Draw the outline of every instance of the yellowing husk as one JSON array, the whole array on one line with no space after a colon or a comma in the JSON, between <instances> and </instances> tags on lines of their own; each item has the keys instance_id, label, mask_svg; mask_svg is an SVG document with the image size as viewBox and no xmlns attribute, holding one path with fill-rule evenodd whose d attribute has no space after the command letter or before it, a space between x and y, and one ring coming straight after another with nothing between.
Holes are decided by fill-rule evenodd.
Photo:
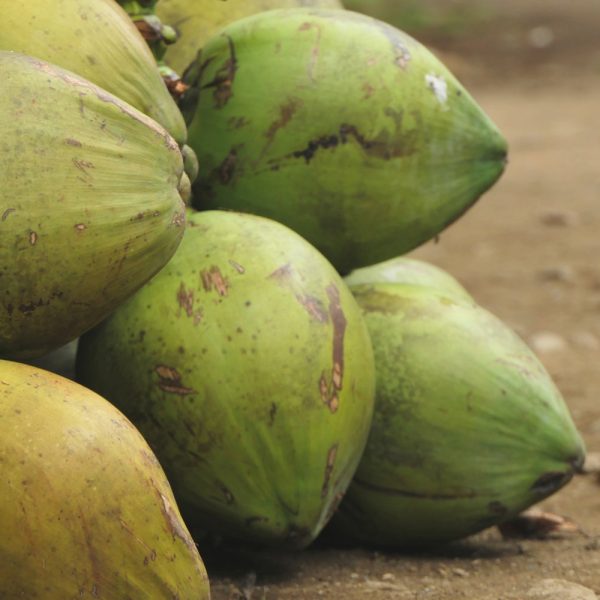
<instances>
[{"instance_id":1,"label":"yellowing husk","mask_svg":"<svg viewBox=\"0 0 600 600\"><path fill-rule=\"evenodd\" d=\"M67 600L73 598L99 598L103 600L180 599L208 600L210 596L206 571L195 546L182 520L163 471L147 444L127 419L105 400L75 383L34 367L0 360L0 452L2 491L0 498L0 596L9 599Z\"/></svg>"},{"instance_id":2,"label":"yellowing husk","mask_svg":"<svg viewBox=\"0 0 600 600\"><path fill-rule=\"evenodd\" d=\"M3 2L0 23L0 50L15 51L36 57L72 71L105 89L151 117L165 127L180 144L184 143L187 135L183 118L162 79L151 51L125 11L113 0L28 0L24 2Z\"/></svg>"},{"instance_id":3,"label":"yellowing husk","mask_svg":"<svg viewBox=\"0 0 600 600\"><path fill-rule=\"evenodd\" d=\"M184 231L184 207L178 191L184 164L177 144L164 129L145 115L103 90L73 74L39 60L12 53L0 53L3 92L0 96L0 182L0 357L24 357L42 354L67 343L97 323L160 269L176 250Z\"/></svg>"}]
</instances>

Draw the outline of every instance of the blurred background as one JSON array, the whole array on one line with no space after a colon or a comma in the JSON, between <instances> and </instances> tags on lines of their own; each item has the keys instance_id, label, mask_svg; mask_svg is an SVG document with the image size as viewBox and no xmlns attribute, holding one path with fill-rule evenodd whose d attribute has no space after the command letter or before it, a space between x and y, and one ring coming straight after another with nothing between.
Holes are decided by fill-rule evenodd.
<instances>
[{"instance_id":1,"label":"blurred background","mask_svg":"<svg viewBox=\"0 0 600 600\"><path fill-rule=\"evenodd\" d=\"M408 32L425 44L454 56L458 64L459 74L463 79L480 82L494 83L494 78L523 76L529 78L568 75L578 78L584 69L590 69L596 76L600 74L600 47L598 32L600 21L600 4L594 0L491 0L344 0L348 9L366 13L391 23Z\"/></svg>"}]
</instances>

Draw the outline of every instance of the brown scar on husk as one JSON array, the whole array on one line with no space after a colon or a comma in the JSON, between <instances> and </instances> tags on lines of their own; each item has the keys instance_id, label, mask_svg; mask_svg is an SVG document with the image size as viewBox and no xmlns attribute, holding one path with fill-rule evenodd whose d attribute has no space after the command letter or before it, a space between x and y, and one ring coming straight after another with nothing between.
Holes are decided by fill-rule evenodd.
<instances>
[{"instance_id":1,"label":"brown scar on husk","mask_svg":"<svg viewBox=\"0 0 600 600\"><path fill-rule=\"evenodd\" d=\"M88 169L93 169L96 167L92 162L81 159L77 159L73 158L72 161L76 168L83 172L87 177L91 177L91 175L88 171Z\"/></svg>"},{"instance_id":2,"label":"brown scar on husk","mask_svg":"<svg viewBox=\"0 0 600 600\"><path fill-rule=\"evenodd\" d=\"M278 410L278 407L276 403L271 403L271 406L269 412L269 426L273 426Z\"/></svg>"},{"instance_id":3,"label":"brown scar on husk","mask_svg":"<svg viewBox=\"0 0 600 600\"><path fill-rule=\"evenodd\" d=\"M66 138L65 141L66 144L75 147L82 147L82 143L79 141L75 139L71 138Z\"/></svg>"},{"instance_id":4,"label":"brown scar on husk","mask_svg":"<svg viewBox=\"0 0 600 600\"><path fill-rule=\"evenodd\" d=\"M317 34L315 44L311 50L310 60L307 69L308 75L311 81L315 82L314 72L320 53L320 48L322 33L322 28L318 23L314 22L306 21L299 26L298 31L302 32L316 30Z\"/></svg>"},{"instance_id":5,"label":"brown scar on husk","mask_svg":"<svg viewBox=\"0 0 600 600\"><path fill-rule=\"evenodd\" d=\"M193 324L196 326L202 321L203 313L201 309L194 310L194 290L192 289L187 290L183 281L181 283L176 295L177 302L179 306L179 310L177 316L180 317L182 308L187 316L188 317L193 319Z\"/></svg>"},{"instance_id":6,"label":"brown scar on husk","mask_svg":"<svg viewBox=\"0 0 600 600\"><path fill-rule=\"evenodd\" d=\"M93 583L91 589L91 595L94 597L99 597L99 587L98 582L102 580L101 574L102 568L98 554L92 542L92 537L89 525L86 520L85 513L82 507L79 507L79 518L81 525L85 544L91 568Z\"/></svg>"},{"instance_id":7,"label":"brown scar on husk","mask_svg":"<svg viewBox=\"0 0 600 600\"><path fill-rule=\"evenodd\" d=\"M272 145L278 131L282 129L292 120L298 109L302 107L304 103L299 99L295 98L291 98L279 107L279 115L270 125L265 134L266 142L260 153L256 163L260 162Z\"/></svg>"},{"instance_id":8,"label":"brown scar on husk","mask_svg":"<svg viewBox=\"0 0 600 600\"><path fill-rule=\"evenodd\" d=\"M47 299L40 298L36 301L31 301L27 303L23 303L18 306L18 310L24 315L28 315L34 312L38 308L45 306L49 306L52 301L56 299L60 299L63 295L62 290L57 292L53 292ZM6 307L10 316L14 310L11 304Z\"/></svg>"},{"instance_id":9,"label":"brown scar on husk","mask_svg":"<svg viewBox=\"0 0 600 600\"><path fill-rule=\"evenodd\" d=\"M245 274L246 271L244 267L240 264L230 259L228 262L239 274Z\"/></svg>"},{"instance_id":10,"label":"brown scar on husk","mask_svg":"<svg viewBox=\"0 0 600 600\"><path fill-rule=\"evenodd\" d=\"M195 394L196 390L186 387L182 383L180 373L175 368L164 365L156 365L155 370L159 377L158 387L163 391L183 396Z\"/></svg>"},{"instance_id":11,"label":"brown scar on husk","mask_svg":"<svg viewBox=\"0 0 600 600\"><path fill-rule=\"evenodd\" d=\"M74 225L74 229L79 232L81 232L88 228L87 227L84 223L79 223Z\"/></svg>"},{"instance_id":12,"label":"brown scar on husk","mask_svg":"<svg viewBox=\"0 0 600 600\"><path fill-rule=\"evenodd\" d=\"M370 84L370 83L367 82L363 84L362 89L364 93L363 99L369 99L373 95L376 90L375 87Z\"/></svg>"},{"instance_id":13,"label":"brown scar on husk","mask_svg":"<svg viewBox=\"0 0 600 600\"><path fill-rule=\"evenodd\" d=\"M208 292L215 290L219 296L224 297L228 295L229 287L229 282L222 274L218 266L213 265L207 270L201 271L200 276L202 285L205 291Z\"/></svg>"},{"instance_id":14,"label":"brown scar on husk","mask_svg":"<svg viewBox=\"0 0 600 600\"><path fill-rule=\"evenodd\" d=\"M238 148L234 147L229 152L217 169L218 179L222 185L226 185L231 182L234 176L235 172L238 154Z\"/></svg>"},{"instance_id":15,"label":"brown scar on husk","mask_svg":"<svg viewBox=\"0 0 600 600\"><path fill-rule=\"evenodd\" d=\"M291 277L293 269L291 263L287 263L279 267L268 276L269 279L273 279L280 283L286 283Z\"/></svg>"},{"instance_id":16,"label":"brown scar on husk","mask_svg":"<svg viewBox=\"0 0 600 600\"><path fill-rule=\"evenodd\" d=\"M297 111L303 104L302 100L295 98L291 98L279 107L280 113L278 118L272 122L264 136L269 140L273 140L278 131L287 125L292 119Z\"/></svg>"},{"instance_id":17,"label":"brown scar on husk","mask_svg":"<svg viewBox=\"0 0 600 600\"><path fill-rule=\"evenodd\" d=\"M329 521L337 510L343 499L345 494L344 492L338 492L334 497L329 506L326 516L326 521Z\"/></svg>"},{"instance_id":18,"label":"brown scar on husk","mask_svg":"<svg viewBox=\"0 0 600 600\"><path fill-rule=\"evenodd\" d=\"M329 298L329 316L333 325L333 333L332 356L333 365L330 373L323 372L319 381L319 387L322 399L332 413L337 412L340 403L339 394L343 387L344 367L344 339L347 323L344 313L341 307L339 291L335 285L331 284L325 289Z\"/></svg>"},{"instance_id":19,"label":"brown scar on husk","mask_svg":"<svg viewBox=\"0 0 600 600\"><path fill-rule=\"evenodd\" d=\"M235 502L235 498L232 493L227 487L224 483L219 480L215 480L215 482L220 491L223 495L227 503L228 504L232 504Z\"/></svg>"},{"instance_id":20,"label":"brown scar on husk","mask_svg":"<svg viewBox=\"0 0 600 600\"><path fill-rule=\"evenodd\" d=\"M197 551L196 547L189 533L182 524L172 504L169 500L158 488L153 479L150 479L150 483L158 496L160 500L160 507L168 529L174 539L178 538L181 539L189 550L194 553Z\"/></svg>"},{"instance_id":21,"label":"brown scar on husk","mask_svg":"<svg viewBox=\"0 0 600 600\"><path fill-rule=\"evenodd\" d=\"M185 214L185 212L181 211L182 212L178 212L174 213L171 223L177 227L184 227L186 223Z\"/></svg>"},{"instance_id":22,"label":"brown scar on husk","mask_svg":"<svg viewBox=\"0 0 600 600\"><path fill-rule=\"evenodd\" d=\"M236 52L233 40L230 35L222 34L227 38L229 53L229 57L225 60L223 64L217 71L213 80L204 85L201 89L215 88L213 95L216 108L223 108L234 94L232 89L238 67Z\"/></svg>"},{"instance_id":23,"label":"brown scar on husk","mask_svg":"<svg viewBox=\"0 0 600 600\"><path fill-rule=\"evenodd\" d=\"M193 315L194 291L190 289L188 292L185 287L185 283L181 281L181 283L176 296L179 307L184 310L189 318ZM181 314L181 309L178 313Z\"/></svg>"},{"instance_id":24,"label":"brown scar on husk","mask_svg":"<svg viewBox=\"0 0 600 600\"><path fill-rule=\"evenodd\" d=\"M328 452L326 461L323 484L321 492L321 497L325 498L329 490L330 481L331 477L333 471L338 450L338 445L337 443L331 447Z\"/></svg>"},{"instance_id":25,"label":"brown scar on husk","mask_svg":"<svg viewBox=\"0 0 600 600\"><path fill-rule=\"evenodd\" d=\"M399 37L397 29L384 22L376 21L376 25L381 32L388 40L391 44L394 56L393 62L395 66L400 67L403 71L407 69L412 59L412 56L410 51L406 44Z\"/></svg>"},{"instance_id":26,"label":"brown scar on husk","mask_svg":"<svg viewBox=\"0 0 600 600\"><path fill-rule=\"evenodd\" d=\"M235 130L240 129L250 124L250 121L245 118L247 117L242 116L240 117L230 117L228 120L228 124L229 128Z\"/></svg>"},{"instance_id":27,"label":"brown scar on husk","mask_svg":"<svg viewBox=\"0 0 600 600\"><path fill-rule=\"evenodd\" d=\"M336 132L318 137L309 141L305 148L290 153L279 159L271 159L269 163L271 167L276 166L283 160L290 159L304 159L306 165L310 163L319 150L333 149L347 144L353 139L367 155L384 160L388 160L412 155L417 150L417 144L416 130L400 135L403 116L401 111L386 110L384 114L394 120L399 135L395 136L384 131L372 138L367 138L354 124L342 123Z\"/></svg>"},{"instance_id":28,"label":"brown scar on husk","mask_svg":"<svg viewBox=\"0 0 600 600\"><path fill-rule=\"evenodd\" d=\"M14 208L7 208L2 214L0 221L4 222L12 212L16 212L16 209Z\"/></svg>"},{"instance_id":29,"label":"brown scar on husk","mask_svg":"<svg viewBox=\"0 0 600 600\"><path fill-rule=\"evenodd\" d=\"M31 246L35 246L38 240L38 236L37 232L33 231L30 231L28 236L29 242Z\"/></svg>"},{"instance_id":30,"label":"brown scar on husk","mask_svg":"<svg viewBox=\"0 0 600 600\"><path fill-rule=\"evenodd\" d=\"M286 263L271 273L268 278L274 280L282 287L287 287L294 293L294 297L298 302L313 319L321 323L328 323L329 316L322 302L317 298L306 293L297 285L293 276L293 267L290 263Z\"/></svg>"}]
</instances>

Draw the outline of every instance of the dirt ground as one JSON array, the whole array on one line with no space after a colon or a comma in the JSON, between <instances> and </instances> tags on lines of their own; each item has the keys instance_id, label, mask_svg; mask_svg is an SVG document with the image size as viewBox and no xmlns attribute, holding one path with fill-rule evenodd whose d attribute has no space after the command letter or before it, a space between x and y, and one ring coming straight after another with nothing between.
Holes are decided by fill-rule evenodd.
<instances>
[{"instance_id":1,"label":"dirt ground","mask_svg":"<svg viewBox=\"0 0 600 600\"><path fill-rule=\"evenodd\" d=\"M437 243L430 243L413 253L452 272L480 302L520 333L534 348L563 392L592 457L600 451L600 286L600 234L600 45L598 41L600 6L591 0L502 0L471 3L488 7L486 20L469 24L459 35L441 30L419 32L417 36L435 50L461 79L502 130L510 143L510 162L503 178L470 212L445 232ZM542 504L542 509L569 517L580 527L579 531L535 540L504 540L496 529L428 553L412 554L383 553L360 548L339 550L320 544L298 555L264 555L240 550L204 551L212 582L214 600L360 599L439 600L521 600L538 580L554 577L587 586L600 595L600 485L594 473L576 477L566 488Z\"/></svg>"}]
</instances>

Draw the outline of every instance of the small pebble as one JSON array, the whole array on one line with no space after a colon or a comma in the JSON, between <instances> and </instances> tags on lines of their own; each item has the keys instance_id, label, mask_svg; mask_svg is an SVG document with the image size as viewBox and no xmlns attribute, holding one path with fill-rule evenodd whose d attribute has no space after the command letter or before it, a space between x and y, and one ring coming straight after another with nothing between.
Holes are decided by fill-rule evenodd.
<instances>
[{"instance_id":1,"label":"small pebble","mask_svg":"<svg viewBox=\"0 0 600 600\"><path fill-rule=\"evenodd\" d=\"M556 333L545 331L534 333L529 339L529 343L533 350L538 353L543 354L558 352L565 350L568 344L565 339Z\"/></svg>"},{"instance_id":2,"label":"small pebble","mask_svg":"<svg viewBox=\"0 0 600 600\"><path fill-rule=\"evenodd\" d=\"M600 349L600 341L595 335L590 332L584 331L574 333L571 337L573 343L583 349L590 350L596 350Z\"/></svg>"},{"instance_id":3,"label":"small pebble","mask_svg":"<svg viewBox=\"0 0 600 600\"><path fill-rule=\"evenodd\" d=\"M545 25L540 25L535 27L534 27L529 31L527 36L529 44L532 48L543 49L549 47L554 43L555 39L554 31L549 27Z\"/></svg>"},{"instance_id":4,"label":"small pebble","mask_svg":"<svg viewBox=\"0 0 600 600\"><path fill-rule=\"evenodd\" d=\"M583 472L586 474L600 473L600 452L589 452L586 456L585 462L583 468Z\"/></svg>"},{"instance_id":5,"label":"small pebble","mask_svg":"<svg viewBox=\"0 0 600 600\"><path fill-rule=\"evenodd\" d=\"M382 580L385 581L391 581L395 579L395 575L391 573L385 573L384 575L383 573Z\"/></svg>"},{"instance_id":6,"label":"small pebble","mask_svg":"<svg viewBox=\"0 0 600 600\"><path fill-rule=\"evenodd\" d=\"M465 570L461 568L454 568L452 571L453 574L460 577L468 577L469 575L469 573Z\"/></svg>"},{"instance_id":7,"label":"small pebble","mask_svg":"<svg viewBox=\"0 0 600 600\"><path fill-rule=\"evenodd\" d=\"M579 224L579 215L572 211L548 210L541 215L540 219L543 224L548 226L563 227L573 226Z\"/></svg>"},{"instance_id":8,"label":"small pebble","mask_svg":"<svg viewBox=\"0 0 600 600\"><path fill-rule=\"evenodd\" d=\"M556 579L544 579L535 584L528 592L526 598L529 600L598 600L597 596L594 591L581 585L564 580Z\"/></svg>"},{"instance_id":9,"label":"small pebble","mask_svg":"<svg viewBox=\"0 0 600 600\"><path fill-rule=\"evenodd\" d=\"M539 279L546 281L552 281L569 283L574 281L575 275L573 268L568 265L558 265L543 269L538 273Z\"/></svg>"}]
</instances>

